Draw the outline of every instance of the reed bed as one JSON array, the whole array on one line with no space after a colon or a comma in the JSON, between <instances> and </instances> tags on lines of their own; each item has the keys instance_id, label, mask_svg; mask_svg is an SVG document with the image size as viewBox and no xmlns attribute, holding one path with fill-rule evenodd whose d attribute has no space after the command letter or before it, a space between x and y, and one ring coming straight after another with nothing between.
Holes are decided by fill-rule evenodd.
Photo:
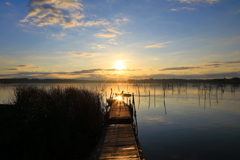
<instances>
[{"instance_id":1,"label":"reed bed","mask_svg":"<svg viewBox=\"0 0 240 160\"><path fill-rule=\"evenodd\" d=\"M14 97L11 103L14 106L2 108L0 115L1 138L0 145L1 153L0 157L4 159L57 159L84 159L88 157L94 146L97 142L98 137L101 132L101 126L103 125L105 113L102 103L102 94L83 89L72 87L63 88L58 87L47 89L42 87L30 86L28 87L19 87L15 89Z\"/></svg>"}]
</instances>

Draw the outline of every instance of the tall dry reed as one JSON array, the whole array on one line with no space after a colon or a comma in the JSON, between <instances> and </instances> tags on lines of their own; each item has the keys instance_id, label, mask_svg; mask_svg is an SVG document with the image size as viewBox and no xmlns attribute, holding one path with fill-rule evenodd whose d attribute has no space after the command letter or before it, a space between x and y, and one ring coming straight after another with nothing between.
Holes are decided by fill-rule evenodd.
<instances>
[{"instance_id":1,"label":"tall dry reed","mask_svg":"<svg viewBox=\"0 0 240 160\"><path fill-rule=\"evenodd\" d=\"M16 107L9 107L4 113L5 117L0 114L2 121L0 125L2 129L1 142L0 146L2 151L1 157L8 159L83 159L87 157L96 143L99 135L101 131L101 127L103 123L105 114L102 103L102 95L88 90L71 87L65 88L57 87L48 89L41 87L32 86L28 87L19 87L15 89L14 96L12 103Z\"/></svg>"}]
</instances>

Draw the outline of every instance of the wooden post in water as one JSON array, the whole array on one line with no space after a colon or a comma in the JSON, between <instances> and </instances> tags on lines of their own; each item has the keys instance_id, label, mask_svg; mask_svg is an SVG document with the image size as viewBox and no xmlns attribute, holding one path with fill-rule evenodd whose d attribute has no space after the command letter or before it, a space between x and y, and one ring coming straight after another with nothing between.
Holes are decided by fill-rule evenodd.
<instances>
[{"instance_id":1,"label":"wooden post in water","mask_svg":"<svg viewBox=\"0 0 240 160\"><path fill-rule=\"evenodd\" d=\"M134 114L136 117L136 113L135 102L134 93L132 93L132 101L134 108Z\"/></svg>"}]
</instances>

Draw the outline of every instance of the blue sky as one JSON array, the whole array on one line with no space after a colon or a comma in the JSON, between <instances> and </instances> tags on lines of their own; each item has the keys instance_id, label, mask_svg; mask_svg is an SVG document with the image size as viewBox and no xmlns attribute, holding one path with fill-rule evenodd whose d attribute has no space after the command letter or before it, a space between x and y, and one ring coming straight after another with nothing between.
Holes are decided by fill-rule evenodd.
<instances>
[{"instance_id":1,"label":"blue sky","mask_svg":"<svg viewBox=\"0 0 240 160\"><path fill-rule=\"evenodd\" d=\"M240 0L234 0L80 0L7 0L0 1L0 78L22 77L27 78L66 78L89 79L110 79L115 78L119 79L140 78L207 78L240 77Z\"/></svg>"}]
</instances>

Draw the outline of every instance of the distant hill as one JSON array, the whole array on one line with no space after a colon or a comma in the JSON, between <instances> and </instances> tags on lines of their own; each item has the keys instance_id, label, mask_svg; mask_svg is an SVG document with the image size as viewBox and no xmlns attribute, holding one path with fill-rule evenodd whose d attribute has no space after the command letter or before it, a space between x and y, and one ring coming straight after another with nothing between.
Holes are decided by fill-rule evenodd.
<instances>
[{"instance_id":1,"label":"distant hill","mask_svg":"<svg viewBox=\"0 0 240 160\"><path fill-rule=\"evenodd\" d=\"M234 77L230 79L223 78L221 79L204 79L206 80L200 79L155 79L151 78L147 79L129 79L126 81L108 80L86 80L68 79L36 79L20 78L4 79L0 79L0 83L6 83L4 84L11 83L127 83L125 82L132 83L202 83L206 82L209 83L233 83L240 84L240 78L238 77Z\"/></svg>"},{"instance_id":2,"label":"distant hill","mask_svg":"<svg viewBox=\"0 0 240 160\"><path fill-rule=\"evenodd\" d=\"M121 81L113 81L105 80L107 81L99 80L85 80L69 79L36 79L20 78L14 78L12 79L0 79L0 83L103 83L103 82L108 83L119 82L123 82Z\"/></svg>"}]
</instances>

